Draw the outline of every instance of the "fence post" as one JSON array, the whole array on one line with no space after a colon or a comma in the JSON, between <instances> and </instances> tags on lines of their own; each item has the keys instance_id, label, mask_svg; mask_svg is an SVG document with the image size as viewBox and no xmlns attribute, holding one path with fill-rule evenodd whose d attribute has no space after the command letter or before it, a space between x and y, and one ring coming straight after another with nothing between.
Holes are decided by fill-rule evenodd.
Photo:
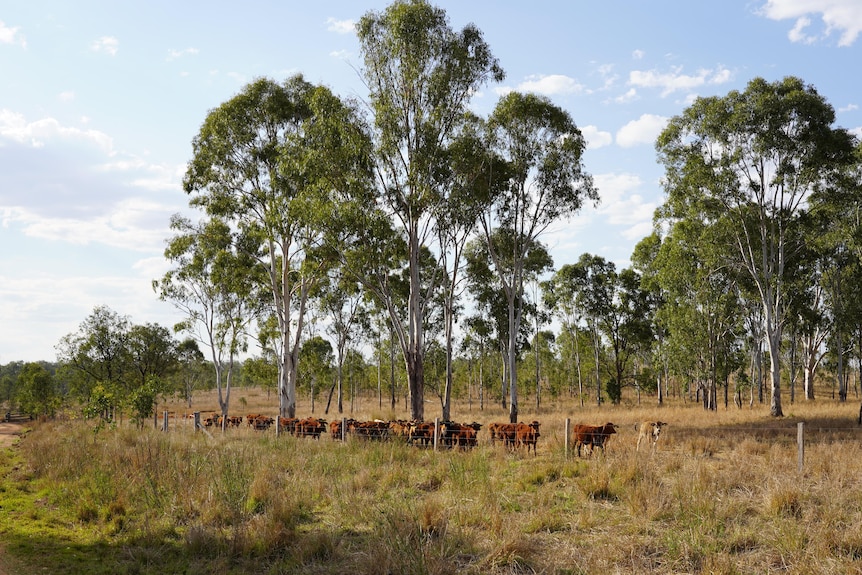
<instances>
[{"instance_id":1,"label":"fence post","mask_svg":"<svg viewBox=\"0 0 862 575\"><path fill-rule=\"evenodd\" d=\"M341 430L340 428L342 442L346 442L346 431L347 433L346 424L346 418L342 416L341 425Z\"/></svg>"},{"instance_id":2,"label":"fence post","mask_svg":"<svg viewBox=\"0 0 862 575\"><path fill-rule=\"evenodd\" d=\"M800 473L803 471L804 459L804 422L798 422L797 427L798 460L798 470Z\"/></svg>"},{"instance_id":3,"label":"fence post","mask_svg":"<svg viewBox=\"0 0 862 575\"><path fill-rule=\"evenodd\" d=\"M162 431L168 432L168 426L169 412L164 410L163 415L163 422Z\"/></svg>"},{"instance_id":4,"label":"fence post","mask_svg":"<svg viewBox=\"0 0 862 575\"><path fill-rule=\"evenodd\" d=\"M570 451L570 418L565 418L565 437L564 441L565 451L565 459L568 459Z\"/></svg>"},{"instance_id":5,"label":"fence post","mask_svg":"<svg viewBox=\"0 0 862 575\"><path fill-rule=\"evenodd\" d=\"M197 411L193 413L194 417L194 429L196 433L200 427L201 424L200 419L200 413L201 412Z\"/></svg>"},{"instance_id":6,"label":"fence post","mask_svg":"<svg viewBox=\"0 0 862 575\"><path fill-rule=\"evenodd\" d=\"M436 453L438 446L438 432L439 418L435 417L434 421L433 440L433 448Z\"/></svg>"}]
</instances>

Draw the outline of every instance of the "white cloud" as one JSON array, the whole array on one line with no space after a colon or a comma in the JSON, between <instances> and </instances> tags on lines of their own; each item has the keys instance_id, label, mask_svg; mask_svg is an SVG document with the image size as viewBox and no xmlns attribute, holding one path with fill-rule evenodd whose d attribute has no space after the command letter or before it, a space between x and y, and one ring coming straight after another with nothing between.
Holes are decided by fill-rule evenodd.
<instances>
[{"instance_id":1,"label":"white cloud","mask_svg":"<svg viewBox=\"0 0 862 575\"><path fill-rule=\"evenodd\" d=\"M668 118L661 116L649 114L643 114L641 117L626 124L617 132L616 139L617 143L622 147L631 147L642 144L647 144L651 145L655 142L657 137L667 124Z\"/></svg>"},{"instance_id":2,"label":"white cloud","mask_svg":"<svg viewBox=\"0 0 862 575\"><path fill-rule=\"evenodd\" d=\"M840 108L837 110L841 113L843 113L857 110L858 109L858 105L854 104L850 104L848 105Z\"/></svg>"},{"instance_id":3,"label":"white cloud","mask_svg":"<svg viewBox=\"0 0 862 575\"><path fill-rule=\"evenodd\" d=\"M566 94L579 93L583 92L584 87L572 78L562 75L537 75L530 76L523 82L518 85L518 90L524 92L530 92L549 96L561 94Z\"/></svg>"},{"instance_id":4,"label":"white cloud","mask_svg":"<svg viewBox=\"0 0 862 575\"><path fill-rule=\"evenodd\" d=\"M58 99L61 101L66 102L71 101L75 99L75 92L73 91L63 91L58 95Z\"/></svg>"},{"instance_id":5,"label":"white cloud","mask_svg":"<svg viewBox=\"0 0 862 575\"><path fill-rule=\"evenodd\" d=\"M355 22L352 20L340 20L331 17L326 19L327 30L339 34L348 34L354 32L355 28Z\"/></svg>"},{"instance_id":6,"label":"white cloud","mask_svg":"<svg viewBox=\"0 0 862 575\"><path fill-rule=\"evenodd\" d=\"M626 93L614 98L614 102L621 104L628 103L638 99L638 95L636 89L630 88Z\"/></svg>"},{"instance_id":7,"label":"white cloud","mask_svg":"<svg viewBox=\"0 0 862 575\"><path fill-rule=\"evenodd\" d=\"M695 75L683 74L681 67L675 67L669 72L663 73L656 70L649 70L645 71L637 70L630 72L629 79L629 85L646 88L660 88L662 97L677 91L689 91L708 84L723 84L729 82L732 78L732 72L728 69L720 66L714 69L701 69Z\"/></svg>"},{"instance_id":8,"label":"white cloud","mask_svg":"<svg viewBox=\"0 0 862 575\"><path fill-rule=\"evenodd\" d=\"M90 47L93 52L103 52L113 56L118 52L119 42L117 38L108 36L103 36L92 43Z\"/></svg>"},{"instance_id":9,"label":"white cloud","mask_svg":"<svg viewBox=\"0 0 862 575\"><path fill-rule=\"evenodd\" d=\"M168 55L166 58L167 61L172 61L181 57L191 55L196 55L200 52L198 49L190 47L182 50L178 50L172 49L168 51Z\"/></svg>"},{"instance_id":10,"label":"white cloud","mask_svg":"<svg viewBox=\"0 0 862 575\"><path fill-rule=\"evenodd\" d=\"M861 126L849 130L850 133L854 134L857 138L862 139L862 126Z\"/></svg>"},{"instance_id":11,"label":"white cloud","mask_svg":"<svg viewBox=\"0 0 862 575\"><path fill-rule=\"evenodd\" d=\"M139 157L116 150L111 137L102 132L65 126L51 117L29 122L20 114L0 109L0 146L5 151L0 157L0 209L5 227L15 224L27 236L79 245L94 243L133 250L160 250L166 237L170 215L183 209L184 199L179 190L185 167L153 164Z\"/></svg>"},{"instance_id":12,"label":"white cloud","mask_svg":"<svg viewBox=\"0 0 862 575\"><path fill-rule=\"evenodd\" d=\"M811 20L806 17L798 19L792 29L788 33L788 38L795 43L812 44L817 40L816 36L807 35L804 30L811 25Z\"/></svg>"},{"instance_id":13,"label":"white cloud","mask_svg":"<svg viewBox=\"0 0 862 575\"><path fill-rule=\"evenodd\" d=\"M587 142L587 149L597 149L611 144L613 140L611 133L606 131L599 130L596 126L590 125L580 128L582 133Z\"/></svg>"},{"instance_id":14,"label":"white cloud","mask_svg":"<svg viewBox=\"0 0 862 575\"><path fill-rule=\"evenodd\" d=\"M334 58L342 60L348 60L352 54L347 50L338 50L336 51L332 51L329 55Z\"/></svg>"},{"instance_id":15,"label":"white cloud","mask_svg":"<svg viewBox=\"0 0 862 575\"><path fill-rule=\"evenodd\" d=\"M770 19L779 21L788 19L795 20L794 26L788 34L789 39L794 42L809 43L829 36L836 29L840 34L838 45L846 48L854 43L862 30L862 3L857 0L768 0L759 13ZM821 36L812 36L802 32L812 25L809 15L820 16L825 28Z\"/></svg>"},{"instance_id":16,"label":"white cloud","mask_svg":"<svg viewBox=\"0 0 862 575\"><path fill-rule=\"evenodd\" d=\"M26 48L26 40L19 32L19 28L6 26L4 22L0 19L0 44L5 44L18 45Z\"/></svg>"},{"instance_id":17,"label":"white cloud","mask_svg":"<svg viewBox=\"0 0 862 575\"><path fill-rule=\"evenodd\" d=\"M47 140L53 139L72 140L94 144L101 149L104 154L113 155L113 145L112 140L108 135L96 130L82 130L78 128L61 125L55 118L45 118L32 122L28 122L23 115L15 113L7 109L0 109L0 138L5 138L37 148L42 147Z\"/></svg>"},{"instance_id":18,"label":"white cloud","mask_svg":"<svg viewBox=\"0 0 862 575\"><path fill-rule=\"evenodd\" d=\"M657 205L653 202L646 201L641 194L637 192L643 184L641 178L635 174L625 173L611 173L594 175L595 184L598 189L602 199L597 213L605 218L610 225L630 226L628 232L634 234L635 227L640 230L646 225L651 229L652 218ZM626 235L629 239L644 236Z\"/></svg>"},{"instance_id":19,"label":"white cloud","mask_svg":"<svg viewBox=\"0 0 862 575\"><path fill-rule=\"evenodd\" d=\"M644 50L637 49L632 52L632 58L636 60L640 60L644 58L645 54Z\"/></svg>"}]
</instances>

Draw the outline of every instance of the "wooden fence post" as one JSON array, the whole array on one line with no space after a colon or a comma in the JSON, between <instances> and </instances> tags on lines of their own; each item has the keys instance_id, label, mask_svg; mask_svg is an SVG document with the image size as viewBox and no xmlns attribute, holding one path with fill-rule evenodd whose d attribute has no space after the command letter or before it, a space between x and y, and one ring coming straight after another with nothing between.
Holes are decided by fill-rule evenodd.
<instances>
[{"instance_id":1,"label":"wooden fence post","mask_svg":"<svg viewBox=\"0 0 862 575\"><path fill-rule=\"evenodd\" d=\"M163 422L162 431L168 432L168 429L169 412L164 410L163 414Z\"/></svg>"},{"instance_id":2,"label":"wooden fence post","mask_svg":"<svg viewBox=\"0 0 862 575\"><path fill-rule=\"evenodd\" d=\"M346 418L342 416L341 427L341 438L342 442L346 442Z\"/></svg>"},{"instance_id":3,"label":"wooden fence post","mask_svg":"<svg viewBox=\"0 0 862 575\"><path fill-rule=\"evenodd\" d=\"M435 418L434 420L433 441L433 447L434 451L437 451L438 445L438 432L439 418Z\"/></svg>"},{"instance_id":4,"label":"wooden fence post","mask_svg":"<svg viewBox=\"0 0 862 575\"><path fill-rule=\"evenodd\" d=\"M194 426L195 432L197 432L201 425L200 417L200 413L201 412L197 411L193 413L194 417Z\"/></svg>"},{"instance_id":5,"label":"wooden fence post","mask_svg":"<svg viewBox=\"0 0 862 575\"><path fill-rule=\"evenodd\" d=\"M565 437L564 441L565 449L565 459L569 459L570 447L570 418L565 418Z\"/></svg>"},{"instance_id":6,"label":"wooden fence post","mask_svg":"<svg viewBox=\"0 0 862 575\"><path fill-rule=\"evenodd\" d=\"M804 459L804 422L798 422L797 427L797 434L798 456L798 470L800 473L803 471Z\"/></svg>"}]
</instances>

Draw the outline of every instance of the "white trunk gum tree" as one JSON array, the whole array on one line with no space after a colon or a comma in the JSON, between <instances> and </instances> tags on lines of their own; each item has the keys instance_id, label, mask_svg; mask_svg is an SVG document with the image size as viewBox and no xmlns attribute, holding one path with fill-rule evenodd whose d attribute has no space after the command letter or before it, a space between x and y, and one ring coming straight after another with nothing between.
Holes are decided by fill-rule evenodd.
<instances>
[{"instance_id":1,"label":"white trunk gum tree","mask_svg":"<svg viewBox=\"0 0 862 575\"><path fill-rule=\"evenodd\" d=\"M418 420L424 419L424 325L425 309L430 299L427 295L435 282L422 278L420 252L435 238L436 216L446 201L448 170L445 150L466 114L471 96L490 80L502 81L503 73L478 29L472 24L457 32L450 28L445 12L421 0L406 0L393 3L382 12L368 12L359 22L357 30L364 61L363 77L369 90L377 152L378 203L399 227L407 246L409 289L406 322L398 318L391 302L386 304L399 339L408 375L412 417Z\"/></svg>"},{"instance_id":2,"label":"white trunk gum tree","mask_svg":"<svg viewBox=\"0 0 862 575\"><path fill-rule=\"evenodd\" d=\"M758 78L751 81L744 92L733 91L724 97L700 98L681 115L673 118L658 140L657 149L666 169L666 187L669 205L680 207L675 213L683 215L685 208L713 214L715 218L724 213L732 223L733 244L739 264L754 282L763 312L764 337L770 354L771 376L771 415L782 416L780 375L781 371L780 351L787 296L787 265L793 227L802 225L800 219L813 195L828 189L830 176L841 170L852 158L852 138L846 130L833 128L834 110L814 89L797 78L789 77L773 83Z\"/></svg>"}]
</instances>

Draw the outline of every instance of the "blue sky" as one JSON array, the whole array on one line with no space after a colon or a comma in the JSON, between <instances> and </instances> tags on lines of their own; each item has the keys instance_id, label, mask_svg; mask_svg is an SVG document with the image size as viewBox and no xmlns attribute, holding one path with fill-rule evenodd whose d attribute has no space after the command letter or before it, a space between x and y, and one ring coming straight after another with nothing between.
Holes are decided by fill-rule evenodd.
<instances>
[{"instance_id":1,"label":"blue sky","mask_svg":"<svg viewBox=\"0 0 862 575\"><path fill-rule=\"evenodd\" d=\"M105 305L136 322L172 326L180 316L153 294L150 281L167 271L163 255L170 214L188 211L181 181L194 139L208 111L235 95L247 83L260 76L281 80L298 72L344 96L364 97L366 92L357 71L361 64L353 25L367 10L383 10L388 1L320 0L313 2L54 1L2 2L0 12L0 362L54 360L59 339L75 331L96 305ZM440 0L455 29L472 22L480 28L508 76L501 85L488 86L472 101L476 111L486 115L506 90L538 91L568 111L590 142L584 165L594 176L603 202L558 225L545 237L558 268L589 251L626 266L634 244L651 231L652 212L663 200L653 141L669 118L682 112L695 97L725 94L759 76L771 81L794 75L813 85L837 110L837 124L862 136L862 77L862 3L858 0L620 0L612 2L564 1Z\"/></svg>"}]
</instances>

